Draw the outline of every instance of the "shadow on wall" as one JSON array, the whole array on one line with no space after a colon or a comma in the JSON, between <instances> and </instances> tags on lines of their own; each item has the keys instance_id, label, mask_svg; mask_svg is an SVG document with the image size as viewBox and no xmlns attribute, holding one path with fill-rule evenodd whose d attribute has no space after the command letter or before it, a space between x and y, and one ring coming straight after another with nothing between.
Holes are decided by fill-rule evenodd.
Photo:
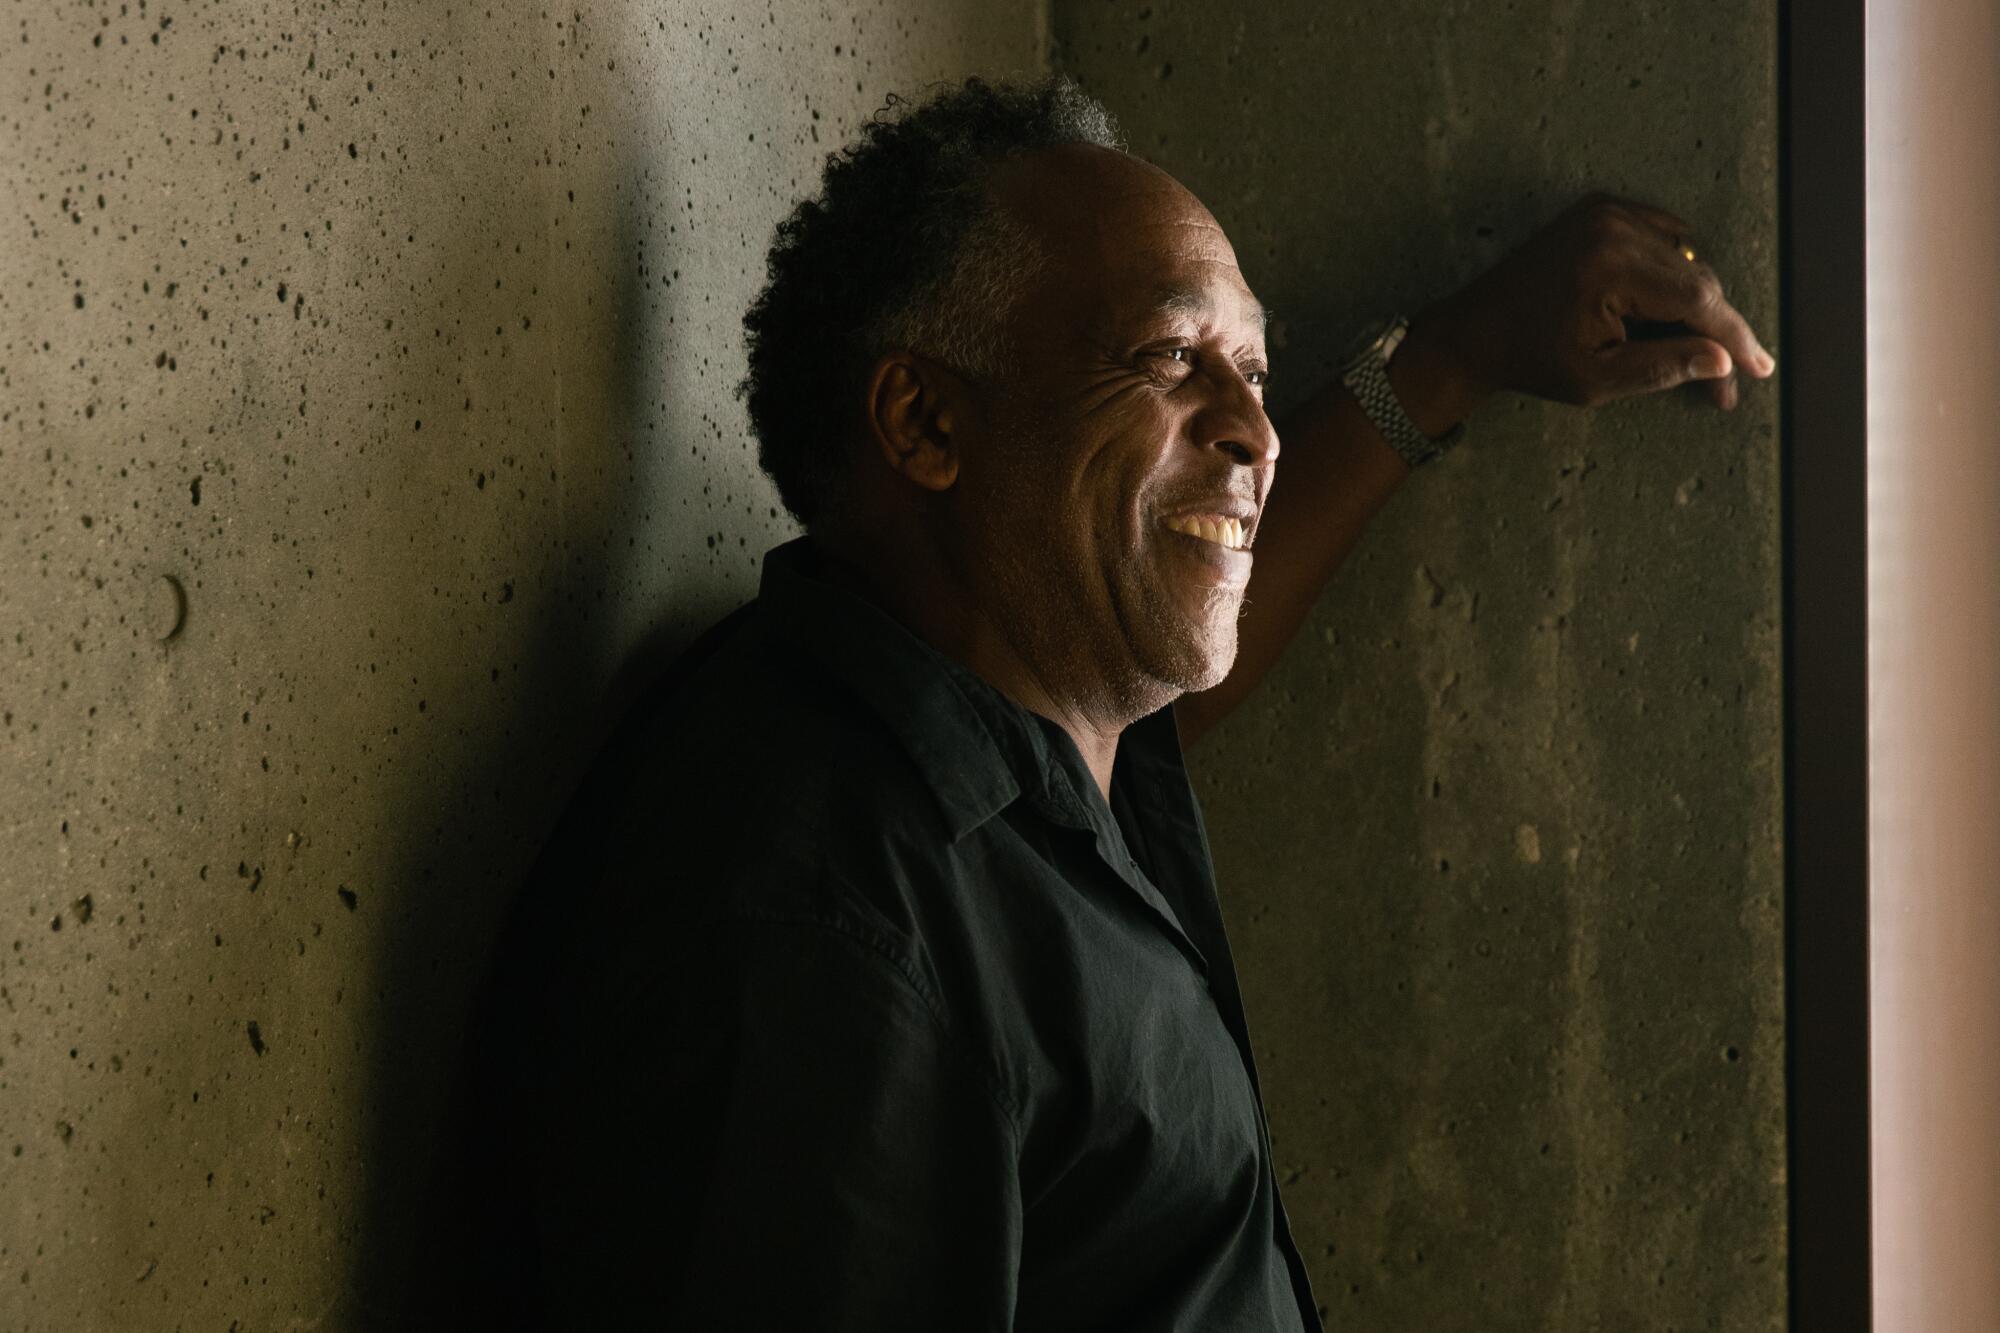
<instances>
[{"instance_id":1,"label":"shadow on wall","mask_svg":"<svg viewBox=\"0 0 2000 1333\"><path fill-rule=\"evenodd\" d=\"M639 691L714 617L714 605L680 580L633 646L619 624L619 602L658 604L643 558L651 501L700 491L703 467L684 443L661 437L662 365L687 358L687 314L677 288L656 299L643 290L648 204L637 188L645 163L633 157L609 167L589 195L610 201L608 228L582 266L552 265L542 277L577 284L561 292L549 436L515 442L548 465L547 478L560 492L560 515L540 592L527 595L526 626L512 639L515 710L485 727L399 791L382 793L382 808L401 825L387 868L402 897L375 964L371 994L365 1173L355 1317L368 1327L470 1326L453 1277L463 1260L453 1243L468 1222L457 1171L467 1130L483 1109L468 1103L461 1086L467 1028L510 906L575 780ZM489 263L469 245L448 260L445 284L478 285ZM457 685L468 697L484 687L489 666L469 657ZM490 182L494 198L505 198L505 182Z\"/></svg>"}]
</instances>

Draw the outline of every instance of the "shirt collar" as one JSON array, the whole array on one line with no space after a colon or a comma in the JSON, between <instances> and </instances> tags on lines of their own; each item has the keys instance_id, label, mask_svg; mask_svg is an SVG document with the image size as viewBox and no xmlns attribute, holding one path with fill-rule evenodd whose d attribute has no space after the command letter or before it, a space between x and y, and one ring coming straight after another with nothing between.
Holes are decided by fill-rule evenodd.
<instances>
[{"instance_id":1,"label":"shirt collar","mask_svg":"<svg viewBox=\"0 0 2000 1333\"><path fill-rule=\"evenodd\" d=\"M1057 777L1050 742L1030 715L965 666L924 642L881 608L830 578L809 537L800 537L765 553L759 597L777 630L808 651L865 702L891 730L936 795L954 842L986 821L1023 793L1025 779L1033 795L1046 796L1069 779Z\"/></svg>"},{"instance_id":2,"label":"shirt collar","mask_svg":"<svg viewBox=\"0 0 2000 1333\"><path fill-rule=\"evenodd\" d=\"M1114 817L1076 747L1060 727L1015 703L969 668L926 643L878 606L832 579L809 539L802 537L766 552L758 600L777 631L810 653L888 725L935 795L954 843L1024 795L1053 820L1094 834L1101 858L1161 919L1171 936L1205 975L1208 963L1174 908L1137 864ZM1154 818L1166 817L1206 878L1208 850L1182 764L1176 722L1170 706L1134 723L1121 735L1112 796L1134 802ZM1177 888L1183 894L1202 888L1190 885Z\"/></svg>"}]
</instances>

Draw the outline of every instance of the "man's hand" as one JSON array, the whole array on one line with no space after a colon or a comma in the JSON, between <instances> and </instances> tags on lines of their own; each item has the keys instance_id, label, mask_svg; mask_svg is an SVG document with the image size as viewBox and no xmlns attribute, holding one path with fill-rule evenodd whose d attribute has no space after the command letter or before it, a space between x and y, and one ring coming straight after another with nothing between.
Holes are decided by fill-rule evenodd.
<instances>
[{"instance_id":1,"label":"man's hand","mask_svg":"<svg viewBox=\"0 0 2000 1333\"><path fill-rule=\"evenodd\" d=\"M1725 294L1714 272L1688 245L1689 225L1665 210L1597 194L1579 201L1469 286L1417 316L1390 373L1404 402L1427 407L1418 423L1440 434L1498 389L1587 406L1705 380L1718 407L1733 408L1738 398L1736 370L1767 378L1776 364Z\"/></svg>"},{"instance_id":2,"label":"man's hand","mask_svg":"<svg viewBox=\"0 0 2000 1333\"><path fill-rule=\"evenodd\" d=\"M1775 365L1741 315L1730 305L1714 272L1691 253L1686 223L1662 210L1600 195L1582 199L1462 291L1416 315L1386 374L1414 424L1427 435L1442 436L1495 391L1512 390L1581 406L1702 381L1723 409L1737 402L1736 370L1767 378ZM1251 691L1301 624L1329 576L1409 470L1337 380L1300 405L1280 425L1286 458L1257 529L1256 568L1241 624L1236 665L1219 686L1180 698L1175 707L1184 740L1192 741Z\"/></svg>"}]
</instances>

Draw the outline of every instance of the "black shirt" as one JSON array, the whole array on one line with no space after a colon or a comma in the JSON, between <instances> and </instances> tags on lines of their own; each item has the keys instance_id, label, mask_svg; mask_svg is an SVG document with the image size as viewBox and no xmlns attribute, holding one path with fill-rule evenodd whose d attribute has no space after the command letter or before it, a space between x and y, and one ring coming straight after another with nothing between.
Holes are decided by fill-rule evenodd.
<instances>
[{"instance_id":1,"label":"black shirt","mask_svg":"<svg viewBox=\"0 0 2000 1333\"><path fill-rule=\"evenodd\" d=\"M593 772L543 859L517 928L500 1025L507 1081L485 1094L507 1158L527 1169L531 1228L507 1262L539 1290L543 1321L564 1326L894 1330L1318 1330L1319 1324L1273 1178L1269 1142L1200 814L1185 775L1171 708L1124 732L1107 805L1070 738L821 573L808 538L768 552L759 597L711 631L633 717Z\"/></svg>"}]
</instances>

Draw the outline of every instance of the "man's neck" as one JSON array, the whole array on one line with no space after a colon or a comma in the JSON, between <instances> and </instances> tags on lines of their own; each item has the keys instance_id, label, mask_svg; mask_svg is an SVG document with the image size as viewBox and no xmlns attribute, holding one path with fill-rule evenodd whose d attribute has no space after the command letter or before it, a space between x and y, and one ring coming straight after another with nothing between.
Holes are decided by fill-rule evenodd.
<instances>
[{"instance_id":1,"label":"man's neck","mask_svg":"<svg viewBox=\"0 0 2000 1333\"><path fill-rule=\"evenodd\" d=\"M1120 733L1131 719L1109 721L1093 718L1078 702L1086 694L1049 680L991 617L982 614L975 598L949 581L943 561L873 559L847 541L814 536L813 543L828 578L872 602L934 648L967 667L1017 705L1056 724L1070 737L1101 793L1108 800Z\"/></svg>"}]
</instances>

